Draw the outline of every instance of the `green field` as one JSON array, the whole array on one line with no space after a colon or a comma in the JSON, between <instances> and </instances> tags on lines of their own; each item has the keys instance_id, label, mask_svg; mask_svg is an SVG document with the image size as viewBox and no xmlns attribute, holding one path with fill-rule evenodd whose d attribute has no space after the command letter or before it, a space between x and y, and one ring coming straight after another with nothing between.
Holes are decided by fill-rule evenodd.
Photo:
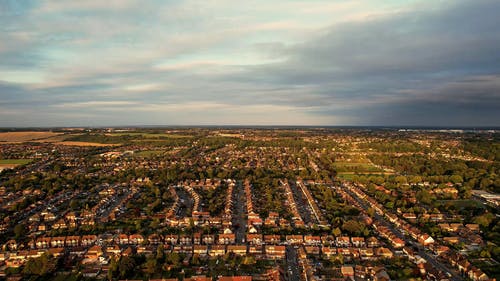
<instances>
[{"instance_id":1,"label":"green field","mask_svg":"<svg viewBox=\"0 0 500 281\"><path fill-rule=\"evenodd\" d=\"M374 167L371 163L365 162L335 162L332 164L336 166L349 167L355 166L366 167Z\"/></svg>"},{"instance_id":2,"label":"green field","mask_svg":"<svg viewBox=\"0 0 500 281\"><path fill-rule=\"evenodd\" d=\"M382 170L372 164L368 162L334 162L333 165L337 172L340 173L356 172L357 173L365 173L382 172Z\"/></svg>"},{"instance_id":3,"label":"green field","mask_svg":"<svg viewBox=\"0 0 500 281\"><path fill-rule=\"evenodd\" d=\"M373 172L374 173L366 172L361 173L347 172L339 172L336 177L340 179L348 180L352 180L354 176L374 176L372 175L379 176L383 176L389 173Z\"/></svg>"},{"instance_id":4,"label":"green field","mask_svg":"<svg viewBox=\"0 0 500 281\"><path fill-rule=\"evenodd\" d=\"M346 174L345 172L344 174L338 173L336 177L340 179L348 180L352 180L355 175L356 174L350 173Z\"/></svg>"},{"instance_id":5,"label":"green field","mask_svg":"<svg viewBox=\"0 0 500 281\"><path fill-rule=\"evenodd\" d=\"M33 161L31 160L33 159L0 159L0 164L7 165L22 165L27 164Z\"/></svg>"},{"instance_id":6,"label":"green field","mask_svg":"<svg viewBox=\"0 0 500 281\"><path fill-rule=\"evenodd\" d=\"M437 202L436 200L436 205L444 205L453 206L458 209L471 208L482 208L484 207L481 202L474 200L438 200Z\"/></svg>"},{"instance_id":7,"label":"green field","mask_svg":"<svg viewBox=\"0 0 500 281\"><path fill-rule=\"evenodd\" d=\"M131 132L124 132L122 133L113 133L107 134L105 135L114 136L140 136L147 139L152 138L192 138L192 136L186 135L171 134L163 133L151 133Z\"/></svg>"}]
</instances>

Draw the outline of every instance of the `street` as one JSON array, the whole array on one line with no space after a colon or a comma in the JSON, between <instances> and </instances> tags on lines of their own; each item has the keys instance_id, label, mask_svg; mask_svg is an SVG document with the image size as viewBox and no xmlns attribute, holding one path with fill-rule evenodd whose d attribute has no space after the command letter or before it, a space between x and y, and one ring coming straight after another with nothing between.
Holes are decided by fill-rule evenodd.
<instances>
[{"instance_id":1,"label":"street","mask_svg":"<svg viewBox=\"0 0 500 281\"><path fill-rule=\"evenodd\" d=\"M233 206L233 211L232 222L236 239L236 243L244 244L244 242L246 231L246 209L245 194L242 181L238 181L236 185L233 190L233 202L236 202Z\"/></svg>"},{"instance_id":2,"label":"street","mask_svg":"<svg viewBox=\"0 0 500 281\"><path fill-rule=\"evenodd\" d=\"M285 270L286 272L285 276L286 276L288 281L299 281L300 279L300 272L299 268L297 252L293 245L287 245L286 248L286 266Z\"/></svg>"},{"instance_id":3,"label":"street","mask_svg":"<svg viewBox=\"0 0 500 281\"><path fill-rule=\"evenodd\" d=\"M411 240L414 244L418 246L419 251L418 254L433 266L439 270L446 273L450 273L452 275L450 279L453 281L460 281L464 280L456 270L448 267L440 262L433 256L427 253L424 249L422 245L415 240L409 237L405 236L401 230L397 228L383 217L376 213L375 212L374 218L384 226L388 228L399 238L405 241ZM350 189L343 185L342 188L353 198L366 210L369 208L369 204L360 198L353 192Z\"/></svg>"}]
</instances>

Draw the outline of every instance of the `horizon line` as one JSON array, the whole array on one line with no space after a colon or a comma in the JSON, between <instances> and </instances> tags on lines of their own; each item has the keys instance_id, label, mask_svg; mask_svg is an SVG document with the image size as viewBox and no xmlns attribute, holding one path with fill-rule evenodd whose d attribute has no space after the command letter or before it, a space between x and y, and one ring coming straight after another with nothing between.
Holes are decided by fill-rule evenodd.
<instances>
[{"instance_id":1,"label":"horizon line","mask_svg":"<svg viewBox=\"0 0 500 281\"><path fill-rule=\"evenodd\" d=\"M463 129L494 130L499 130L500 126L485 126L481 125L475 126L460 126L456 125L442 126L416 125L282 125L278 124L264 125L258 125L254 124L250 125L242 124L213 124L207 125L195 124L181 125L177 124L169 125L164 124L162 125L150 125L145 124L141 125L98 125L100 126L86 125L58 126L0 126L0 130L19 129L72 129L76 128L93 129L118 129L131 128L135 129L140 128L152 129L157 128L377 128L381 129L385 128L392 129Z\"/></svg>"}]
</instances>

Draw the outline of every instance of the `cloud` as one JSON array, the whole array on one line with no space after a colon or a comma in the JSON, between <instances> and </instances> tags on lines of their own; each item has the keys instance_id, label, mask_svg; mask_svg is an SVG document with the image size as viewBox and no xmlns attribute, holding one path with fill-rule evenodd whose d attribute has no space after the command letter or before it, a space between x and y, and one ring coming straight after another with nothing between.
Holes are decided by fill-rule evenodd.
<instances>
[{"instance_id":1,"label":"cloud","mask_svg":"<svg viewBox=\"0 0 500 281\"><path fill-rule=\"evenodd\" d=\"M61 103L53 105L53 107L60 108L68 109L79 108L84 108L95 107L99 109L104 109L108 110L109 108L120 107L129 106L133 106L137 105L137 103L129 101L89 101L87 102L79 102L65 103Z\"/></svg>"},{"instance_id":2,"label":"cloud","mask_svg":"<svg viewBox=\"0 0 500 281\"><path fill-rule=\"evenodd\" d=\"M413 106L424 115L435 112L437 108L424 105L439 101L442 105L448 103L453 110L442 111L438 116L447 115L446 122L460 124L459 120L453 121L456 116L466 115L469 119L467 123L483 123L484 110L489 110L488 114L499 120L499 112L489 105L500 106L499 99L500 88L496 78L500 71L500 54L496 51L500 46L500 34L496 28L500 23L493 11L500 9L500 3L492 1L477 1L471 3L463 0L452 5L431 10L408 11L361 22L353 22L332 26L322 35L305 43L296 45L283 51L283 55L290 58L284 62L251 68L248 72L240 75L238 79L284 87L301 86L323 97L324 108L318 108L323 114L329 106L334 112L339 105L351 108L353 114L366 114L362 122L386 124L398 119L383 118L377 120L380 108L400 107L404 102L405 108ZM413 115L413 123L427 124L430 120ZM464 83L459 81L469 79L476 79L474 83ZM403 115L405 111L398 110Z\"/></svg>"},{"instance_id":3,"label":"cloud","mask_svg":"<svg viewBox=\"0 0 500 281\"><path fill-rule=\"evenodd\" d=\"M206 122L230 124L268 124L272 123L349 125L434 124L438 119L442 125L481 124L499 125L498 121L500 62L500 21L496 14L500 7L498 1L488 0L404 1L385 1L381 3L360 0L346 1L279 1L271 3L258 0L245 3L230 1L107 1L27 1L17 5L5 0L0 2L0 108L3 112L0 125L15 124L20 119L9 109L16 108L25 115L46 113L38 118L23 117L19 124L52 122L83 125L83 121L107 124L129 122L193 124ZM136 118L127 118L127 114L136 114Z\"/></svg>"}]
</instances>

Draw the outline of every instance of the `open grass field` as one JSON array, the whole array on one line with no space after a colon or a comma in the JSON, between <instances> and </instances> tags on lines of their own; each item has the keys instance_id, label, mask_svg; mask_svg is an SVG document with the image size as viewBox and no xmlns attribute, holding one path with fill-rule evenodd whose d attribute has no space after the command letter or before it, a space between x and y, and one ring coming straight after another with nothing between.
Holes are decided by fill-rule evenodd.
<instances>
[{"instance_id":1,"label":"open grass field","mask_svg":"<svg viewBox=\"0 0 500 281\"><path fill-rule=\"evenodd\" d=\"M382 173L383 171L379 168L368 162L334 162L333 164L338 173L361 173L359 174L368 173Z\"/></svg>"},{"instance_id":2,"label":"open grass field","mask_svg":"<svg viewBox=\"0 0 500 281\"><path fill-rule=\"evenodd\" d=\"M4 170L5 169L12 169L18 166L27 164L33 161L31 160L33 159L0 159L0 171Z\"/></svg>"},{"instance_id":3,"label":"open grass field","mask_svg":"<svg viewBox=\"0 0 500 281\"><path fill-rule=\"evenodd\" d=\"M50 137L46 138L37 140L34 140L34 142L49 143L53 143L65 141L67 139L76 135L77 134L59 134L61 135L57 135Z\"/></svg>"},{"instance_id":4,"label":"open grass field","mask_svg":"<svg viewBox=\"0 0 500 281\"><path fill-rule=\"evenodd\" d=\"M115 133L105 134L108 136L140 136L146 139L166 138L192 138L192 136L186 135L173 134L161 133L151 133L131 132L126 132L122 133Z\"/></svg>"},{"instance_id":5,"label":"open grass field","mask_svg":"<svg viewBox=\"0 0 500 281\"><path fill-rule=\"evenodd\" d=\"M371 163L367 162L334 162L333 164L334 166L343 167L353 167L355 166L360 167L364 167L368 168L370 167L374 167Z\"/></svg>"},{"instance_id":6,"label":"open grass field","mask_svg":"<svg viewBox=\"0 0 500 281\"><path fill-rule=\"evenodd\" d=\"M481 202L474 200L439 200L435 202L437 203L435 204L446 206L444 205L453 206L457 209L472 208L480 208L484 206Z\"/></svg>"},{"instance_id":7,"label":"open grass field","mask_svg":"<svg viewBox=\"0 0 500 281\"><path fill-rule=\"evenodd\" d=\"M41 140L46 139L57 136L62 135L62 133L47 132L33 131L27 131L25 132L0 132L0 142L13 143L25 142L30 141Z\"/></svg>"},{"instance_id":8,"label":"open grass field","mask_svg":"<svg viewBox=\"0 0 500 281\"><path fill-rule=\"evenodd\" d=\"M59 142L55 142L54 144L70 146L88 146L103 147L114 146L118 146L122 144L107 144L91 142L73 141L61 141Z\"/></svg>"},{"instance_id":9,"label":"open grass field","mask_svg":"<svg viewBox=\"0 0 500 281\"><path fill-rule=\"evenodd\" d=\"M365 172L361 173L347 172L340 172L342 173L337 173L337 178L347 180L352 180L354 176L379 176L390 175L394 173L380 172L367 173Z\"/></svg>"},{"instance_id":10,"label":"open grass field","mask_svg":"<svg viewBox=\"0 0 500 281\"><path fill-rule=\"evenodd\" d=\"M0 159L0 165L22 165L27 164L33 161L31 160L33 159Z\"/></svg>"},{"instance_id":11,"label":"open grass field","mask_svg":"<svg viewBox=\"0 0 500 281\"><path fill-rule=\"evenodd\" d=\"M338 173L336 177L340 179L347 180L352 180L353 178L356 174L352 173Z\"/></svg>"}]
</instances>

